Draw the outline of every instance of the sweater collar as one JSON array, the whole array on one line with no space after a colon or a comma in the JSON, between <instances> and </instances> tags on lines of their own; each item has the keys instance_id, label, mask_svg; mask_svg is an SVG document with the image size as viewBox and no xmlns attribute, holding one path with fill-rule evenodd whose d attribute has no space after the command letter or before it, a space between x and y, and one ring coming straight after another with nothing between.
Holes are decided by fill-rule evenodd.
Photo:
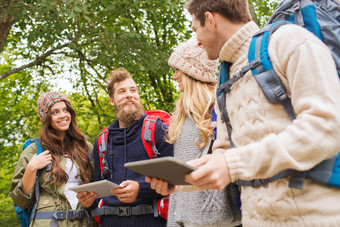
<instances>
[{"instance_id":1,"label":"sweater collar","mask_svg":"<svg viewBox=\"0 0 340 227\"><path fill-rule=\"evenodd\" d=\"M259 29L256 23L252 21L246 24L231 37L223 46L220 52L219 57L220 60L227 61L233 63L246 53L248 52L248 49L250 44L251 38L254 34Z\"/></svg>"},{"instance_id":2,"label":"sweater collar","mask_svg":"<svg viewBox=\"0 0 340 227\"><path fill-rule=\"evenodd\" d=\"M119 124L117 119L110 125L108 129L109 131L109 137L112 138L112 142L115 144L122 144L126 142L130 142L141 136L139 131L141 128L143 124L144 119L146 115L144 112L140 119L132 123L129 127L123 128L119 128Z\"/></svg>"}]
</instances>

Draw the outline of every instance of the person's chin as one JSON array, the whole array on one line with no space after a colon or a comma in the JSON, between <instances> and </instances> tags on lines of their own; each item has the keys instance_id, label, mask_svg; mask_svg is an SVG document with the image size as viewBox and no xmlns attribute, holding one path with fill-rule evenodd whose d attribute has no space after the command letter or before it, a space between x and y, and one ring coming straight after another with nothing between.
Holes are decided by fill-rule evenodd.
<instances>
[{"instance_id":1,"label":"person's chin","mask_svg":"<svg viewBox=\"0 0 340 227\"><path fill-rule=\"evenodd\" d=\"M58 132L62 133L66 132L69 128L70 127L59 127L55 130Z\"/></svg>"},{"instance_id":2,"label":"person's chin","mask_svg":"<svg viewBox=\"0 0 340 227\"><path fill-rule=\"evenodd\" d=\"M125 107L124 105L124 110L127 111L128 111L128 113L136 111L136 109L137 109L135 105L126 105Z\"/></svg>"},{"instance_id":3,"label":"person's chin","mask_svg":"<svg viewBox=\"0 0 340 227\"><path fill-rule=\"evenodd\" d=\"M67 131L69 129L69 125L64 125L66 126L61 126L60 129L62 131Z\"/></svg>"}]
</instances>

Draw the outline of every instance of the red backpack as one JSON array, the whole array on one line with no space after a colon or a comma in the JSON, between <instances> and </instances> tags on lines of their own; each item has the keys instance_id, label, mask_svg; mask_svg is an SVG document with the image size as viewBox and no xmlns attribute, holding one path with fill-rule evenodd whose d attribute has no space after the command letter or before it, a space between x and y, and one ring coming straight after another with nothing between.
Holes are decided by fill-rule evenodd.
<instances>
[{"instance_id":1,"label":"red backpack","mask_svg":"<svg viewBox=\"0 0 340 227\"><path fill-rule=\"evenodd\" d=\"M163 122L168 125L170 124L171 118L167 112L159 110L148 110L144 111L147 115L144 120L142 130L142 139L144 147L150 159L157 158L159 154L158 150L155 145L155 132L156 124L157 120L161 120ZM108 131L108 126L100 132L98 139L98 143L99 159L102 178L104 179L105 175L109 173L108 166L105 158L106 156L107 141ZM168 210L169 196L161 198L154 201L154 207L157 202L157 210L154 211L156 217L157 215L167 220L168 214Z\"/></svg>"}]
</instances>

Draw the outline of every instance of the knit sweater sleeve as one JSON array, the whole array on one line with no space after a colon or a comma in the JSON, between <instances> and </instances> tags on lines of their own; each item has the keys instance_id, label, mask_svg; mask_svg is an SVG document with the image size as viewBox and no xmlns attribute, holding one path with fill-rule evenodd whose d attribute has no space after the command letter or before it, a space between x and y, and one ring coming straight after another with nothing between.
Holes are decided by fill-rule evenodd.
<instances>
[{"instance_id":1,"label":"knit sweater sleeve","mask_svg":"<svg viewBox=\"0 0 340 227\"><path fill-rule=\"evenodd\" d=\"M303 171L310 169L321 161L331 157L340 150L340 135L338 131L340 127L340 96L339 81L331 54L327 47L319 40L306 30L294 25L285 25L273 34L269 46L269 54L275 70L285 85L291 98L296 117L294 121L286 124L288 118L276 119L271 119L270 116L266 116L273 133L269 133L261 139L224 152L228 163L232 180L241 179L246 180L271 177L280 171L289 168ZM272 106L272 111L277 110Z\"/></svg>"}]
</instances>

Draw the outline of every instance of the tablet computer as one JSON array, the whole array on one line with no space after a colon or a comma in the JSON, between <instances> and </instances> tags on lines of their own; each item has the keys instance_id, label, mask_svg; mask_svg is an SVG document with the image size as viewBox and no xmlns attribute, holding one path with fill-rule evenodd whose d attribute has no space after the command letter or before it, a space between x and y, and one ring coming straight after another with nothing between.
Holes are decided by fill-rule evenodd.
<instances>
[{"instance_id":1,"label":"tablet computer","mask_svg":"<svg viewBox=\"0 0 340 227\"><path fill-rule=\"evenodd\" d=\"M73 187L71 187L68 189L77 192L87 191L88 192L94 192L98 194L97 198L107 197L108 196L112 196L111 190L116 188L120 188L120 186L110 181L106 180L100 180L102 181L98 181L85 184Z\"/></svg>"},{"instance_id":2,"label":"tablet computer","mask_svg":"<svg viewBox=\"0 0 340 227\"><path fill-rule=\"evenodd\" d=\"M161 157L163 158L158 158L146 160L131 162L125 164L124 167L125 167L146 176L158 178L166 181L172 185L188 185L188 183L184 181L184 176L189 173L197 169L197 168L185 163L185 162L176 159L172 157Z\"/></svg>"}]
</instances>

